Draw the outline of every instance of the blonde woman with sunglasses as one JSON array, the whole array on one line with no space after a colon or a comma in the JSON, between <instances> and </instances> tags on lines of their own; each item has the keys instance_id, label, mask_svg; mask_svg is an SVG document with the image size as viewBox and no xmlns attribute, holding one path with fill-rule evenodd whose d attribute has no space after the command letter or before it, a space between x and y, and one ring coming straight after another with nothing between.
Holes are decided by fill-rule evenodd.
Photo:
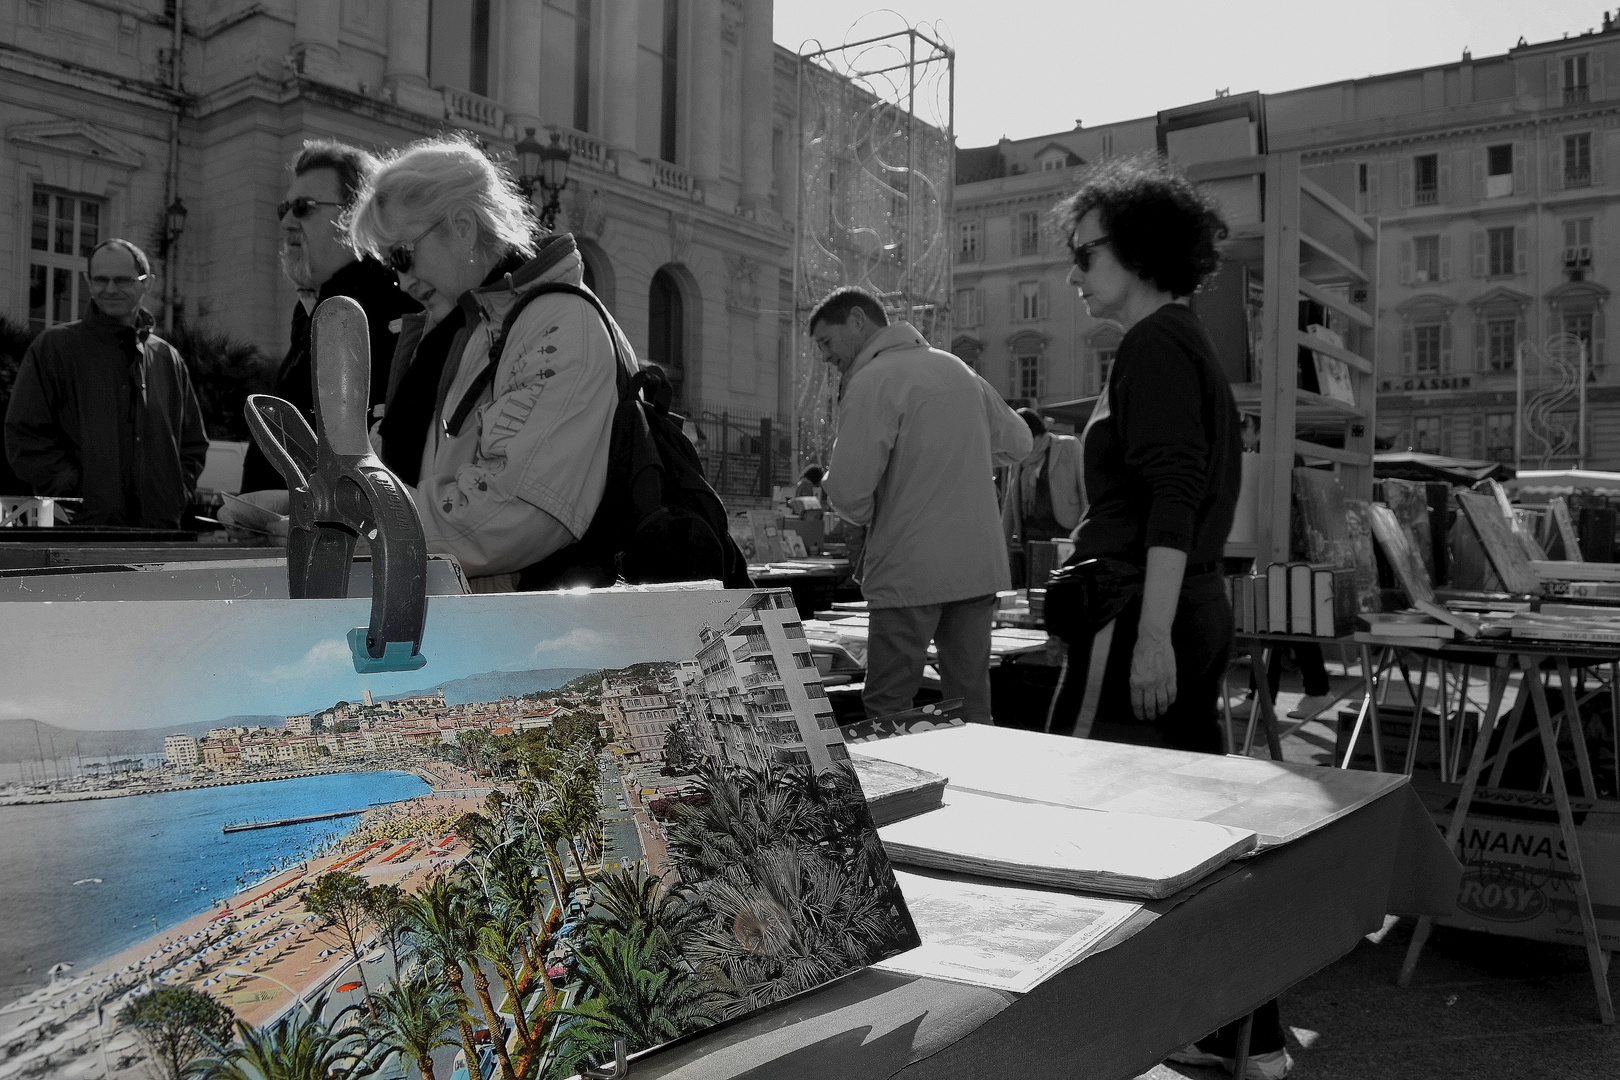
<instances>
[{"instance_id":1,"label":"blonde woman with sunglasses","mask_svg":"<svg viewBox=\"0 0 1620 1080\"><path fill-rule=\"evenodd\" d=\"M378 434L383 461L411 487L433 551L455 555L480 592L551 586L597 512L605 486L612 419L617 403L617 365L634 375L635 356L619 328L578 293L552 292L529 301L502 338L507 316L528 290L550 282L583 290L583 261L570 234L538 234L527 203L508 177L472 143L458 139L428 139L387 157L361 192L349 222L353 246L382 260L426 313L404 318Z\"/></svg>"}]
</instances>

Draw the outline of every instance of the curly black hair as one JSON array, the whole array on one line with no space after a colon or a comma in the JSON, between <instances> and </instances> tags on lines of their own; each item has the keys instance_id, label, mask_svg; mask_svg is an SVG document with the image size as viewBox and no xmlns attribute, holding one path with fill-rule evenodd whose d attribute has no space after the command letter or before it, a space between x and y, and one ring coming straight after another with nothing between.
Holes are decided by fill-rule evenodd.
<instances>
[{"instance_id":1,"label":"curly black hair","mask_svg":"<svg viewBox=\"0 0 1620 1080\"><path fill-rule=\"evenodd\" d=\"M1109 248L1124 268L1174 296L1190 296L1217 269L1220 259L1218 245L1229 233L1215 201L1157 154L1151 153L1105 160L1087 171L1079 188L1053 208L1054 221L1070 244L1081 219L1092 210L1099 210L1101 228L1110 239Z\"/></svg>"}]
</instances>

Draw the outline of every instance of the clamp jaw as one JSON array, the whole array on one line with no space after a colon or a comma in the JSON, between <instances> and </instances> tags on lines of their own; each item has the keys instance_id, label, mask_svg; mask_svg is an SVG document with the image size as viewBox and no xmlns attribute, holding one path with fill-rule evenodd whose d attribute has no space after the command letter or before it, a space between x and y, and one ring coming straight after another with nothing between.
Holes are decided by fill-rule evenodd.
<instances>
[{"instance_id":1,"label":"clamp jaw","mask_svg":"<svg viewBox=\"0 0 1620 1080\"><path fill-rule=\"evenodd\" d=\"M250 395L245 415L256 442L285 479L290 497L288 555L290 598L346 598L352 561L359 536L368 539L374 564L371 624L350 630L348 637L357 673L417 670L427 663L420 650L426 615L426 546L422 521L409 494L371 449L366 428L370 387L369 333L363 309L349 297L335 296L321 303L312 319L312 364L314 371L317 436L294 405L271 395Z\"/></svg>"}]
</instances>

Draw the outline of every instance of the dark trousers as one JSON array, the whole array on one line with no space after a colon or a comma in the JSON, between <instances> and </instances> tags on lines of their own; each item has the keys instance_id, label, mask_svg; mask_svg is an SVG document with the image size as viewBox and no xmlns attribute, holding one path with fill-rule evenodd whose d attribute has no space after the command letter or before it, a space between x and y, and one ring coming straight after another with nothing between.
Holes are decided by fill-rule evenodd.
<instances>
[{"instance_id":1,"label":"dark trousers","mask_svg":"<svg viewBox=\"0 0 1620 1080\"><path fill-rule=\"evenodd\" d=\"M1048 719L1047 731L1070 735L1089 721L1089 738L1218 754L1224 753L1217 697L1230 654L1234 619L1219 573L1185 581L1170 634L1177 667L1177 699L1166 713L1152 722L1136 719L1131 705L1129 675L1140 615L1140 599L1132 601L1117 618L1105 659L1101 687L1093 687L1094 708L1087 710L1087 686L1091 666L1092 640L1071 642ZM1285 1042L1276 999L1256 1009L1250 1044L1251 1054L1265 1054L1284 1048ZM1238 1024L1233 1022L1199 1041L1200 1049L1234 1058Z\"/></svg>"},{"instance_id":2,"label":"dark trousers","mask_svg":"<svg viewBox=\"0 0 1620 1080\"><path fill-rule=\"evenodd\" d=\"M1320 645L1308 643L1290 645L1274 644L1268 665L1267 676L1271 697L1275 700L1282 672L1284 651L1292 649L1302 677L1304 693L1308 696L1321 696L1331 693L1331 688L1325 668Z\"/></svg>"}]
</instances>

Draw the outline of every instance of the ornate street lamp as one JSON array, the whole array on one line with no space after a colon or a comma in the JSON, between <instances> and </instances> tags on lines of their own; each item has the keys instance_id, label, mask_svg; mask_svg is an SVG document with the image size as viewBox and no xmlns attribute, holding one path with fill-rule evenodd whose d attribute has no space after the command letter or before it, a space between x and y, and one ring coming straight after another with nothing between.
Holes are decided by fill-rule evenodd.
<instances>
[{"instance_id":1,"label":"ornate street lamp","mask_svg":"<svg viewBox=\"0 0 1620 1080\"><path fill-rule=\"evenodd\" d=\"M545 201L537 211L541 223L548 232L553 229L556 215L560 210L560 195L567 184L571 151L560 144L560 132L551 131L549 145L542 145L535 137L535 128L528 127L524 138L514 146L519 174L518 183L526 198L533 200L537 189L545 195Z\"/></svg>"},{"instance_id":2,"label":"ornate street lamp","mask_svg":"<svg viewBox=\"0 0 1620 1080\"><path fill-rule=\"evenodd\" d=\"M174 201L166 210L166 237L167 245L172 246L179 238L183 234L188 211L181 199L177 196Z\"/></svg>"}]
</instances>

